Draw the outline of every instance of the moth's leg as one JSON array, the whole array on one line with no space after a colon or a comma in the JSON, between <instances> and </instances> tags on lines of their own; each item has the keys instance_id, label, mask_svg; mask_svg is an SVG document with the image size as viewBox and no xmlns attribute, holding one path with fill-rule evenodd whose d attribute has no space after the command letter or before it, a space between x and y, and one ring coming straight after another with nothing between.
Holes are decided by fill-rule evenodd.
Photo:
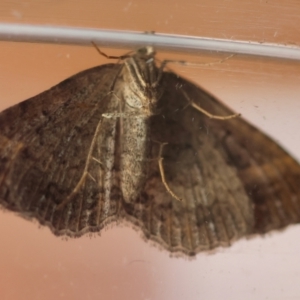
<instances>
[{"instance_id":1,"label":"moth's leg","mask_svg":"<svg viewBox=\"0 0 300 300\"><path fill-rule=\"evenodd\" d=\"M174 198L179 201L180 201L184 200L182 199L175 194L171 189L166 181L163 165L163 159L162 155L163 147L168 143L159 143L160 145L158 157L158 163L161 177L162 181L168 193Z\"/></svg>"},{"instance_id":2,"label":"moth's leg","mask_svg":"<svg viewBox=\"0 0 300 300\"><path fill-rule=\"evenodd\" d=\"M97 182L95 178L89 173L86 174L95 182Z\"/></svg>"},{"instance_id":3,"label":"moth's leg","mask_svg":"<svg viewBox=\"0 0 300 300\"><path fill-rule=\"evenodd\" d=\"M101 165L103 165L103 163L99 160L94 157L91 157L92 159Z\"/></svg>"},{"instance_id":4,"label":"moth's leg","mask_svg":"<svg viewBox=\"0 0 300 300\"><path fill-rule=\"evenodd\" d=\"M67 204L71 201L72 197L76 194L85 181L87 176L90 176L91 178L91 174L89 174L88 170L91 159L94 159L92 155L92 154L99 131L102 124L102 123L100 120L97 126L91 143L87 157L85 165L84 170L81 177L73 190L56 208L57 210L61 210Z\"/></svg>"},{"instance_id":5,"label":"moth's leg","mask_svg":"<svg viewBox=\"0 0 300 300\"><path fill-rule=\"evenodd\" d=\"M226 120L234 118L241 116L241 114L239 113L234 114L226 116L224 116L214 115L210 113L204 109L202 108L191 100L185 91L181 89L180 91L181 91L185 98L189 101L190 105L205 115L212 119Z\"/></svg>"},{"instance_id":6,"label":"moth's leg","mask_svg":"<svg viewBox=\"0 0 300 300\"><path fill-rule=\"evenodd\" d=\"M107 58L108 59L117 59L122 60L127 58L131 56L129 54L118 56L114 56L108 55L100 50L97 45L93 42L91 42L92 44L96 49L99 54Z\"/></svg>"},{"instance_id":7,"label":"moth's leg","mask_svg":"<svg viewBox=\"0 0 300 300\"><path fill-rule=\"evenodd\" d=\"M232 54L230 55L217 61L216 61L209 63L193 63L182 60L163 60L160 65L158 75L157 81L153 84L153 87L157 86L161 79L164 69L168 63L174 63L187 66L196 66L194 65L201 66L210 66L215 64L219 64L224 62L234 56L234 54Z\"/></svg>"}]
</instances>

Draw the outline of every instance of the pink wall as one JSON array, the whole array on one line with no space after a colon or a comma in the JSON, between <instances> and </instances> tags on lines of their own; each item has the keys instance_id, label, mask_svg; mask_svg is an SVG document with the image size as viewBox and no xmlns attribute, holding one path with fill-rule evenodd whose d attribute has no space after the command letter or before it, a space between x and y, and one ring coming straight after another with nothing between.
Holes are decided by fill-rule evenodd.
<instances>
[{"instance_id":1,"label":"pink wall","mask_svg":"<svg viewBox=\"0 0 300 300\"><path fill-rule=\"evenodd\" d=\"M294 226L282 232L237 242L230 248L220 249L213 254L201 253L192 261L169 257L168 253L146 243L129 227L115 227L103 231L101 235L65 241L52 235L47 228L38 228L37 224L24 220L13 214L0 210L0 298L9 300L28 299L32 300L41 299L160 299L300 299L300 263L299 259L300 245L300 226ZM105 1L88 0L84 1L5 1L0 8L0 21L5 22L58 25L161 32L299 45L300 4L296 1L220 1L179 1ZM300 160L300 100L300 65L296 62L244 57L234 57L220 65L188 67L170 66L176 71L204 87L257 126L267 132ZM78 71L106 62L92 47L68 46L1 42L0 55L0 110L43 91ZM200 56L160 53L159 57L184 59L194 62L211 62L220 58L204 54ZM110 54L123 53L123 50L104 50Z\"/></svg>"}]
</instances>

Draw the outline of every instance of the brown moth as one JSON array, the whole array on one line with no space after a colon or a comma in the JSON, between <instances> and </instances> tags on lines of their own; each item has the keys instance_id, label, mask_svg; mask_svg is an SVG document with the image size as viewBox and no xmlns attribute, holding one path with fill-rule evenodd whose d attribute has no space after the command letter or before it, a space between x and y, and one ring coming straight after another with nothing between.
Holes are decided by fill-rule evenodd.
<instances>
[{"instance_id":1,"label":"brown moth","mask_svg":"<svg viewBox=\"0 0 300 300\"><path fill-rule=\"evenodd\" d=\"M150 47L145 47L130 55L122 57L122 63L103 65L83 71L40 94L3 111L0 115L0 205L26 218L38 220L42 225L47 225L54 234L78 237L87 232L98 232L107 224L124 220L133 224L141 230L145 238L154 241L169 251L191 255L220 246L230 245L234 240L257 233L262 234L300 221L300 166L295 160L271 139L238 117L232 118L234 113L201 88L173 73L164 71L165 62L158 67L155 61L155 51Z\"/></svg>"}]
</instances>

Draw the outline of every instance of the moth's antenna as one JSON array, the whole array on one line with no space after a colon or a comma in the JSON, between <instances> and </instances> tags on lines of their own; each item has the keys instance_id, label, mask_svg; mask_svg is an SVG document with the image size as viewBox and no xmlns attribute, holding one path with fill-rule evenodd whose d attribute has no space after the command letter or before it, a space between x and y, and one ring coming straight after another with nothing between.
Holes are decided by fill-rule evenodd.
<instances>
[{"instance_id":1,"label":"moth's antenna","mask_svg":"<svg viewBox=\"0 0 300 300\"><path fill-rule=\"evenodd\" d=\"M93 41L91 42L92 44L95 48L99 54L107 58L108 59L118 59L122 60L127 58L131 56L128 54L120 56L114 56L108 55L100 50L96 44Z\"/></svg>"}]
</instances>

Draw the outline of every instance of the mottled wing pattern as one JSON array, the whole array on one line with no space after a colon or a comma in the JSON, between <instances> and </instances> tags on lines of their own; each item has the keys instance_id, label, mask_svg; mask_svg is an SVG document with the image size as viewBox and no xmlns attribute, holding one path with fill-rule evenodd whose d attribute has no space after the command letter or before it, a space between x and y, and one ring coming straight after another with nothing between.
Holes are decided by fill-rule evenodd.
<instances>
[{"instance_id":1,"label":"mottled wing pattern","mask_svg":"<svg viewBox=\"0 0 300 300\"><path fill-rule=\"evenodd\" d=\"M142 194L134 204L125 206L129 219L141 227L146 237L156 241L172 252L181 252L190 255L219 246L228 245L233 241L242 237L256 233L263 233L286 226L300 221L300 166L293 158L268 137L240 118L228 120L216 120L210 119L189 105L189 101L180 90L184 90L191 100L212 114L225 116L234 113L213 97L193 84L172 73L165 73L162 81L165 86L165 91L160 101L161 113L152 119L153 158L157 157L158 142L169 143L163 148L163 164L167 182L171 189L184 200L180 203L168 193L161 180L157 160L153 159L149 179Z\"/></svg>"},{"instance_id":2,"label":"mottled wing pattern","mask_svg":"<svg viewBox=\"0 0 300 300\"><path fill-rule=\"evenodd\" d=\"M113 194L114 184L113 166L107 157L112 157L113 147L109 147L115 139L116 129L116 119L104 119L101 114L118 109L118 100L110 93L121 65L104 65L80 73L64 81L58 85L43 93L6 110L0 113L0 202L4 207L20 213L24 217L38 219L40 223L48 225L55 234L66 234L72 236L80 235L87 231L99 230L106 223L115 219L119 206ZM104 174L103 168L107 169Z\"/></svg>"}]
</instances>

